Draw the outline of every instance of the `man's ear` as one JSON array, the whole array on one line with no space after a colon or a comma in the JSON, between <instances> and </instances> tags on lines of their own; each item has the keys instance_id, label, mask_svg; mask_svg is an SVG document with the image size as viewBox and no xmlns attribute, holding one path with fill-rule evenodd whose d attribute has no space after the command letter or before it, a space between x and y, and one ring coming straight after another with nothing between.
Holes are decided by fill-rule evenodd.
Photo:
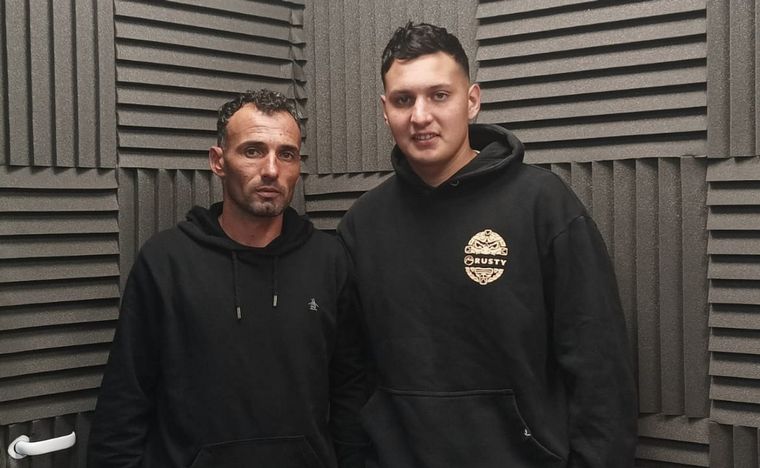
<instances>
[{"instance_id":1,"label":"man's ear","mask_svg":"<svg viewBox=\"0 0 760 468\"><path fill-rule=\"evenodd\" d=\"M380 95L380 99L382 104L383 110L383 116L385 124L388 125L388 120L387 115L385 110L386 102L386 96L384 95Z\"/></svg>"},{"instance_id":2,"label":"man's ear","mask_svg":"<svg viewBox=\"0 0 760 468\"><path fill-rule=\"evenodd\" d=\"M218 146L213 146L209 148L208 154L209 164L211 171L215 174L220 177L224 177L224 166L223 149Z\"/></svg>"},{"instance_id":3,"label":"man's ear","mask_svg":"<svg viewBox=\"0 0 760 468\"><path fill-rule=\"evenodd\" d=\"M479 112L481 103L481 90L479 84L473 83L470 87L468 91L468 116L469 120L474 120L477 116Z\"/></svg>"}]
</instances>

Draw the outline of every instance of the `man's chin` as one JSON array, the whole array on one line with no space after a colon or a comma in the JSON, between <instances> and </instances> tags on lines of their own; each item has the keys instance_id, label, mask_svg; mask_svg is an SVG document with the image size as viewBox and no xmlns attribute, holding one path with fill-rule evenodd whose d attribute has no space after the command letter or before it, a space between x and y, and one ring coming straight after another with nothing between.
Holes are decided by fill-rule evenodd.
<instances>
[{"instance_id":1,"label":"man's chin","mask_svg":"<svg viewBox=\"0 0 760 468\"><path fill-rule=\"evenodd\" d=\"M437 159L441 149L439 146L421 147L412 144L405 147L400 148L407 158L413 160L418 161L423 164L427 161L433 161Z\"/></svg>"},{"instance_id":2,"label":"man's chin","mask_svg":"<svg viewBox=\"0 0 760 468\"><path fill-rule=\"evenodd\" d=\"M281 215L285 210L288 204L264 203L258 203L252 206L251 205L249 212L255 216L260 217L268 217L273 218Z\"/></svg>"}]
</instances>

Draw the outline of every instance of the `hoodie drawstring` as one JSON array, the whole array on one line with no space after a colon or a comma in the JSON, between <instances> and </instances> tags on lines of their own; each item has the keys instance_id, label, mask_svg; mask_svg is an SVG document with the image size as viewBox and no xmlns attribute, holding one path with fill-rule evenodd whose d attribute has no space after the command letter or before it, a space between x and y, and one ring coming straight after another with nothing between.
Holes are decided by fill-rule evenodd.
<instances>
[{"instance_id":1,"label":"hoodie drawstring","mask_svg":"<svg viewBox=\"0 0 760 468\"><path fill-rule=\"evenodd\" d=\"M239 303L238 258L237 253L234 249L231 253L233 268L233 296L234 304L237 320L241 320L242 316L241 307ZM278 282L277 278L278 270L278 257L274 255L272 263L272 307L277 309L278 303Z\"/></svg>"},{"instance_id":2,"label":"hoodie drawstring","mask_svg":"<svg viewBox=\"0 0 760 468\"><path fill-rule=\"evenodd\" d=\"M277 308L278 300L278 286L277 273L278 257L274 255L272 265L272 282L273 304L273 308Z\"/></svg>"},{"instance_id":3,"label":"hoodie drawstring","mask_svg":"<svg viewBox=\"0 0 760 468\"><path fill-rule=\"evenodd\" d=\"M238 287L238 262L237 253L233 250L231 252L233 267L233 297L236 314L238 322L242 317L241 308L238 301L239 294Z\"/></svg>"}]
</instances>

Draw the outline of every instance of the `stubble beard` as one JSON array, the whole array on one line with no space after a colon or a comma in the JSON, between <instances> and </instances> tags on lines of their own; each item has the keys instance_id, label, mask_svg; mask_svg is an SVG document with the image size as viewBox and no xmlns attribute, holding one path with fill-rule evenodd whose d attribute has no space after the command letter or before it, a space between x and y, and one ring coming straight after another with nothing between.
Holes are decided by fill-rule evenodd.
<instances>
[{"instance_id":1,"label":"stubble beard","mask_svg":"<svg viewBox=\"0 0 760 468\"><path fill-rule=\"evenodd\" d=\"M267 200L263 201L259 200L253 200L246 208L249 213L258 217L276 217L282 214L289 205L293 196L287 198L284 196L273 200Z\"/></svg>"},{"instance_id":2,"label":"stubble beard","mask_svg":"<svg viewBox=\"0 0 760 468\"><path fill-rule=\"evenodd\" d=\"M242 214L256 218L273 218L281 215L290 204L293 196L293 191L286 191L284 187L276 184L266 184L273 185L281 192L276 198L263 198L256 195L255 190L232 190L226 191L225 198L232 204L236 205L236 210Z\"/></svg>"},{"instance_id":3,"label":"stubble beard","mask_svg":"<svg viewBox=\"0 0 760 468\"><path fill-rule=\"evenodd\" d=\"M276 217L283 213L287 205L283 202L284 203L272 202L255 202L248 207L248 211L253 215L259 217Z\"/></svg>"}]
</instances>

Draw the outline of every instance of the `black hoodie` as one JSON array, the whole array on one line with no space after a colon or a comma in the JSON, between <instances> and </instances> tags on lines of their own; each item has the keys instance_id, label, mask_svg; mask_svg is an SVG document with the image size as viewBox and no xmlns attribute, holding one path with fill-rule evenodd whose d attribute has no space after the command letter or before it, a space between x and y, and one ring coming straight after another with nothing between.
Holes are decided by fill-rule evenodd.
<instances>
[{"instance_id":1,"label":"black hoodie","mask_svg":"<svg viewBox=\"0 0 760 468\"><path fill-rule=\"evenodd\" d=\"M624 468L633 466L637 412L629 350L613 271L601 236L579 200L559 177L546 170L523 164L523 146L515 136L498 126L471 125L470 144L480 152L475 159L438 187L429 187L414 173L397 146L392 155L396 175L360 198L343 219L338 230L353 257L361 300L380 386L361 413L376 452L372 465L387 468L459 467L478 468Z\"/></svg>"},{"instance_id":2,"label":"black hoodie","mask_svg":"<svg viewBox=\"0 0 760 468\"><path fill-rule=\"evenodd\" d=\"M350 265L340 244L331 236L317 231L289 207L284 214L283 233L264 248L249 248L226 237L218 222L221 203L207 210L196 206L179 226L156 235L143 246L131 272L123 295L121 312L91 431L88 458L90 467L301 467L363 467L362 436L356 413L366 399L363 362Z\"/></svg>"}]
</instances>

